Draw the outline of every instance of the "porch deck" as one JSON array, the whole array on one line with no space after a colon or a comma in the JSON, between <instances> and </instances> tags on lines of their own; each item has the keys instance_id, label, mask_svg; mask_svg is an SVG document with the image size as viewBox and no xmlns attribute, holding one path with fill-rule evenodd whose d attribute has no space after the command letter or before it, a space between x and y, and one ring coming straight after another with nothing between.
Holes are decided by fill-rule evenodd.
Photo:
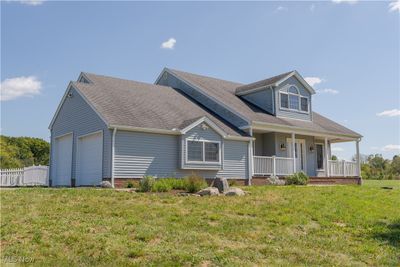
<instances>
[{"instance_id":1,"label":"porch deck","mask_svg":"<svg viewBox=\"0 0 400 267\"><path fill-rule=\"evenodd\" d=\"M268 176L287 176L302 170L297 168L293 158L280 157L272 156L271 157L265 156L253 156L253 176L257 177ZM315 178L320 178L324 177L328 178L337 177L359 177L359 171L357 167L358 166L357 162L353 161L337 160L327 160L324 165L327 165L327 170L316 170L320 175Z\"/></svg>"},{"instance_id":2,"label":"porch deck","mask_svg":"<svg viewBox=\"0 0 400 267\"><path fill-rule=\"evenodd\" d=\"M362 183L362 178L360 177L310 177L309 182L308 184L313 185L331 185L346 184L350 184L361 185ZM252 179L252 185L265 185L269 184L267 178L270 176L253 176ZM280 177L280 179L285 179L285 177Z\"/></svg>"}]
</instances>

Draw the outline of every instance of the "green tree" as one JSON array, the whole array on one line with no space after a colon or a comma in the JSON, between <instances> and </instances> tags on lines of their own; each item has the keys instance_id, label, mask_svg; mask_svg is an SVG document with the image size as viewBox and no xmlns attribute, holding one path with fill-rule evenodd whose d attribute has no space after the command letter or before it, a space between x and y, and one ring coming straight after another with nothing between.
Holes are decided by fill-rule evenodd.
<instances>
[{"instance_id":1,"label":"green tree","mask_svg":"<svg viewBox=\"0 0 400 267\"><path fill-rule=\"evenodd\" d=\"M0 135L0 168L19 168L34 165L48 165L49 161L49 155L50 147L49 143L44 140L38 138L24 137L9 137Z\"/></svg>"}]
</instances>

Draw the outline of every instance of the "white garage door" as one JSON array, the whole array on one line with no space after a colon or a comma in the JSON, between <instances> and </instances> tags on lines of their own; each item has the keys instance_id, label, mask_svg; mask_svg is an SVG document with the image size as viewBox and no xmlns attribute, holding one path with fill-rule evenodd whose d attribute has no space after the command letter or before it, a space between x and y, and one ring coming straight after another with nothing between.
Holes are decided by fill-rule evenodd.
<instances>
[{"instance_id":1,"label":"white garage door","mask_svg":"<svg viewBox=\"0 0 400 267\"><path fill-rule=\"evenodd\" d=\"M55 169L54 174L52 181L52 186L70 186L71 184L72 157L72 133L56 138L55 141L55 160L54 165Z\"/></svg>"},{"instance_id":2,"label":"white garage door","mask_svg":"<svg viewBox=\"0 0 400 267\"><path fill-rule=\"evenodd\" d=\"M76 186L90 186L99 185L102 180L102 165L103 137L102 132L97 132L92 134L83 136L78 138L77 145L77 153Z\"/></svg>"}]
</instances>

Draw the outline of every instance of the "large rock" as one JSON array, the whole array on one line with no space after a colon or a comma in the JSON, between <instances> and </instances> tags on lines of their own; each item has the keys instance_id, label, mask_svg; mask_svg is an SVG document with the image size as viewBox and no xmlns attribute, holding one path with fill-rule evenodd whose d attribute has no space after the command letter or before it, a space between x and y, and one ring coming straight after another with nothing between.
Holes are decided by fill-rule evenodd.
<instances>
[{"instance_id":1,"label":"large rock","mask_svg":"<svg viewBox=\"0 0 400 267\"><path fill-rule=\"evenodd\" d=\"M112 184L110 182L106 181L102 181L100 184L101 187L104 188L112 188Z\"/></svg>"},{"instance_id":2,"label":"large rock","mask_svg":"<svg viewBox=\"0 0 400 267\"><path fill-rule=\"evenodd\" d=\"M219 195L219 191L218 188L214 187L208 187L203 189L196 193L201 196L208 196L206 195L212 196Z\"/></svg>"},{"instance_id":3,"label":"large rock","mask_svg":"<svg viewBox=\"0 0 400 267\"><path fill-rule=\"evenodd\" d=\"M241 196L245 195L245 192L243 190L239 188L232 187L224 194L227 196Z\"/></svg>"},{"instance_id":4,"label":"large rock","mask_svg":"<svg viewBox=\"0 0 400 267\"><path fill-rule=\"evenodd\" d=\"M229 186L228 182L226 178L216 177L213 181L211 186L218 188L218 189L220 193L224 193L228 191L229 190Z\"/></svg>"},{"instance_id":5,"label":"large rock","mask_svg":"<svg viewBox=\"0 0 400 267\"><path fill-rule=\"evenodd\" d=\"M280 178L276 176L272 176L268 178L267 179L268 183L272 185L285 185L285 181L280 179L278 179Z\"/></svg>"}]
</instances>

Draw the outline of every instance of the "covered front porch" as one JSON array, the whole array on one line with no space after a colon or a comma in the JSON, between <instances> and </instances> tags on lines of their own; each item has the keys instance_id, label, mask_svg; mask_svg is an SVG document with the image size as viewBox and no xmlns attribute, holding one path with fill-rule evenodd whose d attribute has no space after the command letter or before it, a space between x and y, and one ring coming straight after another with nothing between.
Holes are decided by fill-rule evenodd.
<instances>
[{"instance_id":1,"label":"covered front porch","mask_svg":"<svg viewBox=\"0 0 400 267\"><path fill-rule=\"evenodd\" d=\"M314 134L313 135L293 132L269 132L265 130L253 130L253 136L255 139L252 145L252 177L264 177L275 176L284 177L301 171L312 177L328 178L331 177L360 177L359 145L360 139L342 136ZM331 144L341 142L355 142L355 161L336 160L332 160Z\"/></svg>"}]
</instances>

